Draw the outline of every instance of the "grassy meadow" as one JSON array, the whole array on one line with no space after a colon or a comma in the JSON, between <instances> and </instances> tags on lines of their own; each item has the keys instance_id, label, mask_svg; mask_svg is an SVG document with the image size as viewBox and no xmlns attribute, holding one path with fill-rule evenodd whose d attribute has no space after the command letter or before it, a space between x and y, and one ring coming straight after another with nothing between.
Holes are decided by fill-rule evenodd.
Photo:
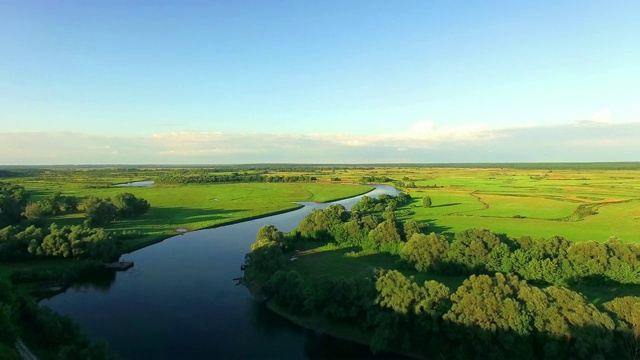
<instances>
[{"instance_id":1,"label":"grassy meadow","mask_svg":"<svg viewBox=\"0 0 640 360\"><path fill-rule=\"evenodd\" d=\"M130 251L176 233L176 229L183 228L189 231L217 226L294 209L300 206L294 202L324 202L362 194L371 190L371 186L349 184L293 183L265 183L165 185L155 185L148 187L114 187L113 184L152 178L144 173L138 173L133 177L117 173L110 179L102 173L93 171L66 172L70 177L59 173L49 174L40 177L11 179L12 182L22 185L32 194L31 201L36 201L49 194L59 192L63 195L69 195L84 198L90 195L103 198L114 197L117 193L128 192L145 199L151 204L149 212L138 218L116 221L106 228L116 232L129 231L139 232L141 237L125 241L124 251ZM84 215L81 211L77 213L49 217L47 221L63 225L80 224L84 219Z\"/></svg>"},{"instance_id":2,"label":"grassy meadow","mask_svg":"<svg viewBox=\"0 0 640 360\"><path fill-rule=\"evenodd\" d=\"M513 164L508 167L504 164L459 167L447 166L303 166L265 165L263 169L247 165L244 171L266 173L270 176L290 176L303 175L317 178L316 182L198 184L180 185L158 184L151 187L113 187L118 183L156 179L164 174L188 173L211 174L230 174L240 169L160 168L112 169L94 168L30 170L29 176L3 179L22 185L32 193L32 202L55 192L82 198L91 195L106 198L125 191L148 200L152 208L141 218L116 222L109 226L112 231L139 231L146 239L133 239L126 247L132 249L143 245L151 238L157 239L173 234L177 228L195 230L292 209L298 206L293 202L306 201L324 202L363 193L371 188L364 186L354 186L364 177L387 177L397 186L412 183L416 187L401 187L415 199L405 210L403 218L430 223L430 230L438 232L455 232L474 227L482 227L514 237L526 236L545 237L560 235L574 241L605 241L612 235L627 241L640 242L640 167L635 164L604 163L600 164ZM48 219L63 224L81 223L84 214L78 213ZM424 196L431 196L433 206L424 208L421 201Z\"/></svg>"},{"instance_id":3,"label":"grassy meadow","mask_svg":"<svg viewBox=\"0 0 640 360\"><path fill-rule=\"evenodd\" d=\"M428 222L435 232L455 232L474 227L480 227L507 234L512 237L529 236L538 237L563 236L573 241L605 241L611 236L616 236L626 241L640 242L640 169L593 168L585 164L585 168L572 168L564 169L556 166L552 169L510 168L433 168L413 167L379 168L372 170L344 170L335 175L344 180L356 180L362 176L385 176L396 180L413 181L416 188L404 188L414 199L407 218ZM428 208L423 207L421 200L425 196L431 196L432 206Z\"/></svg>"}]
</instances>

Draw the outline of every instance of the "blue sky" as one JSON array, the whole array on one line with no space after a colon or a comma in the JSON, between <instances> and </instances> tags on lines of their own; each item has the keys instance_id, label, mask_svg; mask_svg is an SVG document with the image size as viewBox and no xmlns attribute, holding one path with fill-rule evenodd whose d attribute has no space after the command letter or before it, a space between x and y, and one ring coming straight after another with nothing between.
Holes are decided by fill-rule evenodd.
<instances>
[{"instance_id":1,"label":"blue sky","mask_svg":"<svg viewBox=\"0 0 640 360\"><path fill-rule=\"evenodd\" d=\"M640 3L636 1L548 1L526 2L498 1L124 1L8 1L0 2L0 147L0 164L149 163L168 163L339 162L639 161L640 147Z\"/></svg>"}]
</instances>

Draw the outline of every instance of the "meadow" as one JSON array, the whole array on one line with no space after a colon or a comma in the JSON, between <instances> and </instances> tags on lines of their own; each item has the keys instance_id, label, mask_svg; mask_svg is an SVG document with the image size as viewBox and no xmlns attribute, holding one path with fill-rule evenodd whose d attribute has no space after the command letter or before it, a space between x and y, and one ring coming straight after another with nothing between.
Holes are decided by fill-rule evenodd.
<instances>
[{"instance_id":1,"label":"meadow","mask_svg":"<svg viewBox=\"0 0 640 360\"><path fill-rule=\"evenodd\" d=\"M195 230L228 224L295 209L301 206L296 202L325 202L362 194L372 190L370 186L349 184L295 183L256 183L168 185L158 184L148 187L117 187L113 185L127 182L152 179L158 174L152 170L144 170L131 173L122 171L96 170L57 171L53 170L31 177L14 178L10 181L24 187L32 194L29 201L37 201L50 194L60 193L64 196L75 196L81 199L90 196L105 198L113 197L118 193L129 192L148 201L151 205L149 211L141 217L113 222L105 228L118 233L133 232L139 235L124 242L123 251L129 252L176 234L177 229ZM48 217L47 221L62 225L80 224L84 219L84 213L80 212Z\"/></svg>"},{"instance_id":2,"label":"meadow","mask_svg":"<svg viewBox=\"0 0 640 360\"><path fill-rule=\"evenodd\" d=\"M82 198L91 195L106 198L121 192L129 192L150 202L152 208L141 218L116 222L108 227L113 231L138 231L143 237L128 242L126 249L131 250L175 233L176 228L195 230L293 209L299 206L294 202L313 201L324 202L367 192L371 187L352 185L362 183L364 177L389 178L389 182L411 195L414 201L401 215L401 220L412 219L429 224L431 231L452 233L474 227L486 228L513 237L527 236L538 237L562 236L573 241L605 241L612 235L631 242L640 241L640 169L636 163L604 163L596 164L501 164L450 166L385 166L277 165L207 168L61 168L20 170L17 174L29 172L27 176L4 179L24 186L30 193L32 202L57 192ZM158 184L151 187L135 187L119 188L112 185L131 181L152 180L168 174L230 174L239 172L278 176L304 176L317 178L315 182L195 184L184 185ZM76 213L48 219L57 223L74 224L82 221L83 213ZM428 208L421 206L424 195L432 198L432 206Z\"/></svg>"},{"instance_id":3,"label":"meadow","mask_svg":"<svg viewBox=\"0 0 640 360\"><path fill-rule=\"evenodd\" d=\"M559 168L552 169L488 168L425 168L419 167L383 168L367 171L344 170L336 175L344 179L355 180L364 174L387 177L407 183L412 181L416 188L402 188L415 199L406 218L429 223L434 232L455 232L474 227L486 228L513 237L527 236L538 237L562 236L573 241L605 241L613 235L630 242L640 242L640 173L639 169L585 168ZM422 207L421 199L425 196L429 196L434 204L429 208Z\"/></svg>"}]
</instances>

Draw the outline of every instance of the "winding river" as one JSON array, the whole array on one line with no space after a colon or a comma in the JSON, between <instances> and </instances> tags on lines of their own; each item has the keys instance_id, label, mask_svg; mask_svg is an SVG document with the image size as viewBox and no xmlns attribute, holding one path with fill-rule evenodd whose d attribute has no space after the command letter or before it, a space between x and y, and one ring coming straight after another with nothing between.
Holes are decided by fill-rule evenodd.
<instances>
[{"instance_id":1,"label":"winding river","mask_svg":"<svg viewBox=\"0 0 640 360\"><path fill-rule=\"evenodd\" d=\"M125 272L116 273L109 279L87 285L77 285L58 295L40 302L75 319L91 337L107 339L111 348L124 359L232 359L265 358L282 359L373 358L367 347L334 338L301 328L272 313L261 304L254 301L243 286L236 286L232 279L241 276L239 267L259 228L267 224L273 224L284 232L294 229L302 218L314 208L324 208L330 204L304 203L304 207L294 211L236 224L178 235L159 243L124 256L125 261L135 261L135 267ZM365 195L376 197L382 194L398 194L397 190L389 186L376 186L375 190ZM334 202L351 208L362 196Z\"/></svg>"}]
</instances>

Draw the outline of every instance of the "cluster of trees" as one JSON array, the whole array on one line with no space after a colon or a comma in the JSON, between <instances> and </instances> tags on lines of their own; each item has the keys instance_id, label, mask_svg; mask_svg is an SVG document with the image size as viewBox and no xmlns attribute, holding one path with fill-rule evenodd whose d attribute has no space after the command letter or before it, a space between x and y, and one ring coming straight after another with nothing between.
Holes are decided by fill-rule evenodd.
<instances>
[{"instance_id":1,"label":"cluster of trees","mask_svg":"<svg viewBox=\"0 0 640 360\"><path fill-rule=\"evenodd\" d=\"M488 273L500 272L517 274L521 277L530 281L560 285L578 282L597 284L608 282L615 282L625 284L640 284L640 245L633 243L626 243L614 237L604 243L594 242L572 242L562 237L540 238L523 237L514 241L503 234L497 234L485 229L471 229L457 233L451 242L442 235L432 233L428 235L420 234L412 235L400 253L421 272L427 271L444 275Z\"/></svg>"},{"instance_id":2,"label":"cluster of trees","mask_svg":"<svg viewBox=\"0 0 640 360\"><path fill-rule=\"evenodd\" d=\"M28 203L29 194L22 186L6 183L0 183L0 261L17 261L43 257L84 258L107 260L117 257L116 239L109 233L95 226L105 225L116 219L131 218L145 213L150 207L148 202L129 193L120 193L112 199L103 199L89 196L84 202L86 220L83 225L71 226L58 226L54 223L44 228L39 221L34 221L45 215L55 215L65 212L77 211L78 199L73 196L63 196L59 193L49 195L34 203ZM31 221L31 225L23 221L25 216Z\"/></svg>"},{"instance_id":3,"label":"cluster of trees","mask_svg":"<svg viewBox=\"0 0 640 360\"><path fill-rule=\"evenodd\" d=\"M19 222L22 218L22 214L27 204L29 197L28 192L21 186L9 183L2 182L0 185L0 228Z\"/></svg>"},{"instance_id":4,"label":"cluster of trees","mask_svg":"<svg viewBox=\"0 0 640 360\"><path fill-rule=\"evenodd\" d=\"M89 226L102 226L110 224L113 220L131 218L139 216L147 212L151 205L144 199L135 197L132 193L121 193L116 195L113 199L108 198L104 199L97 197L90 196L83 202L86 214L86 221Z\"/></svg>"},{"instance_id":5,"label":"cluster of trees","mask_svg":"<svg viewBox=\"0 0 640 360\"><path fill-rule=\"evenodd\" d=\"M27 204L24 210L24 216L28 219L33 221L42 218L43 216L56 215L63 213L72 213L78 210L79 201L77 197L73 196L64 196L60 193L50 194L46 196L41 200Z\"/></svg>"},{"instance_id":6,"label":"cluster of trees","mask_svg":"<svg viewBox=\"0 0 640 360\"><path fill-rule=\"evenodd\" d=\"M393 181L393 185L398 188L415 188L417 187L414 181L412 181L407 178L404 178L406 179Z\"/></svg>"},{"instance_id":7,"label":"cluster of trees","mask_svg":"<svg viewBox=\"0 0 640 360\"><path fill-rule=\"evenodd\" d=\"M515 354L524 359L545 358L554 359L577 358L631 358L640 350L640 297L623 297L604 304L599 308L588 302L584 296L567 288L554 286L540 288L532 285L514 275L472 275L454 292L440 282L426 281L421 285L396 270L374 270L352 277L333 278L318 276L305 279L296 270L286 270L286 261L281 252L272 252L268 280L264 281L262 291L280 307L296 314L311 314L341 323L357 324L371 334L370 347L375 352L385 350L407 351L424 355L439 354L443 357L509 359ZM256 257L251 264L263 270Z\"/></svg>"},{"instance_id":8,"label":"cluster of trees","mask_svg":"<svg viewBox=\"0 0 640 360\"><path fill-rule=\"evenodd\" d=\"M352 211L356 211L364 213L390 211L394 211L400 207L409 204L411 201L411 196L405 193L401 193L396 196L393 196L385 194L380 195L378 198L374 198L367 196L363 196L361 200L357 204L352 207Z\"/></svg>"},{"instance_id":9,"label":"cluster of trees","mask_svg":"<svg viewBox=\"0 0 640 360\"><path fill-rule=\"evenodd\" d=\"M279 175L271 175L273 176L264 175L260 172L250 173L239 173L235 172L231 174L166 174L159 177L158 176L157 183L178 184L209 184L214 183L265 182L272 183L295 182L312 182L317 180L316 176L298 175L285 176Z\"/></svg>"},{"instance_id":10,"label":"cluster of trees","mask_svg":"<svg viewBox=\"0 0 640 360\"><path fill-rule=\"evenodd\" d=\"M17 261L43 257L82 258L87 258L105 260L110 260L118 257L116 240L111 234L100 228L90 228L85 225L67 226L60 226L52 224L47 228L43 228L32 225L24 229L19 226L9 226L0 230L0 260L7 261Z\"/></svg>"},{"instance_id":11,"label":"cluster of trees","mask_svg":"<svg viewBox=\"0 0 640 360\"><path fill-rule=\"evenodd\" d=\"M49 307L38 307L33 300L19 296L10 283L0 278L0 331L0 359L21 359L20 355L16 352L15 346L20 330L24 333L38 334L30 339L35 346L47 354L47 358L65 360L82 360L86 359L99 360L115 359L104 341L92 342L68 316L62 316L54 312Z\"/></svg>"},{"instance_id":12,"label":"cluster of trees","mask_svg":"<svg viewBox=\"0 0 640 360\"><path fill-rule=\"evenodd\" d=\"M410 220L403 223L397 220L390 211L385 212L382 217L376 214L364 215L357 211L348 211L341 205L332 205L323 210L314 209L300 222L292 237L292 241L309 240L315 240L333 242L340 246L359 246L366 250L383 251L397 254L406 240L410 238L415 234L421 233L429 228L427 224Z\"/></svg>"},{"instance_id":13,"label":"cluster of trees","mask_svg":"<svg viewBox=\"0 0 640 360\"><path fill-rule=\"evenodd\" d=\"M369 176L365 176L361 178L360 177L359 183L365 184L366 183L383 183L395 181L393 179L386 176L379 176L371 175Z\"/></svg>"}]
</instances>

